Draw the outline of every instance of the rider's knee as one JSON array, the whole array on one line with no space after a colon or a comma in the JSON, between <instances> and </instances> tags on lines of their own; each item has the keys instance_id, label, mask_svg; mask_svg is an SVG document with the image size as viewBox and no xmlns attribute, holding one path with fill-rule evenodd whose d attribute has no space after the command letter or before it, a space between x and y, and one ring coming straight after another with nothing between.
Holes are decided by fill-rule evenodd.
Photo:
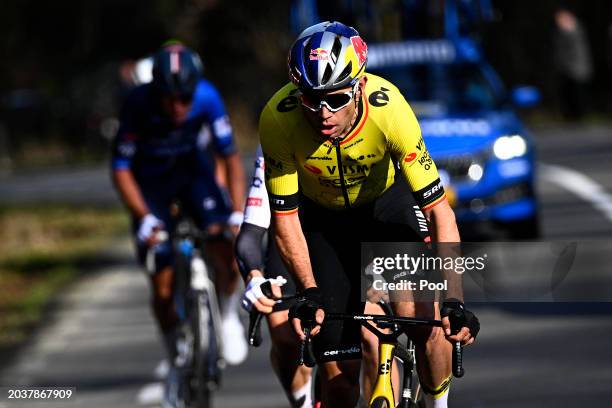
<instances>
[{"instance_id":1,"label":"rider's knee","mask_svg":"<svg viewBox=\"0 0 612 408\"><path fill-rule=\"evenodd\" d=\"M167 301L172 300L173 296L173 287L172 282L165 281L163 282L157 282L153 289L154 297L160 300Z\"/></svg>"},{"instance_id":2,"label":"rider's knee","mask_svg":"<svg viewBox=\"0 0 612 408\"><path fill-rule=\"evenodd\" d=\"M173 282L173 271L171 267L166 267L161 271L153 277L152 282L153 300L154 304L164 305L173 302L174 291Z\"/></svg>"},{"instance_id":3,"label":"rider's knee","mask_svg":"<svg viewBox=\"0 0 612 408\"><path fill-rule=\"evenodd\" d=\"M273 346L274 347L281 350L287 350L294 351L298 350L299 341L297 337L294 333L287 320L287 322L280 325L270 326L270 335Z\"/></svg>"},{"instance_id":4,"label":"rider's knee","mask_svg":"<svg viewBox=\"0 0 612 408\"><path fill-rule=\"evenodd\" d=\"M409 330L407 330L407 334L411 337L416 344L433 344L437 343L441 341L445 341L445 336L442 328L438 327L414 327Z\"/></svg>"},{"instance_id":5,"label":"rider's knee","mask_svg":"<svg viewBox=\"0 0 612 408\"><path fill-rule=\"evenodd\" d=\"M427 342L436 343L443 341L446 341L445 335L443 329L440 327L432 327L427 338Z\"/></svg>"},{"instance_id":6,"label":"rider's knee","mask_svg":"<svg viewBox=\"0 0 612 408\"><path fill-rule=\"evenodd\" d=\"M416 326L407 329L406 332L415 343L420 344L426 344L426 343L439 341L440 337L445 338L441 328L428 326ZM432 319L436 318L435 308L433 302L410 302L410 303L402 305L404 308L402 316Z\"/></svg>"},{"instance_id":7,"label":"rider's knee","mask_svg":"<svg viewBox=\"0 0 612 408\"><path fill-rule=\"evenodd\" d=\"M207 226L205 230L208 237L207 241L211 242L212 241L225 239L226 235L225 234L227 227L224 223L215 223Z\"/></svg>"},{"instance_id":8,"label":"rider's knee","mask_svg":"<svg viewBox=\"0 0 612 408\"><path fill-rule=\"evenodd\" d=\"M359 399L360 391L359 385L360 361L347 360L337 362L327 363L323 366L326 366L324 376L326 377L322 383L324 390L325 399L329 406L341 406L354 407L357 403Z\"/></svg>"},{"instance_id":9,"label":"rider's knee","mask_svg":"<svg viewBox=\"0 0 612 408\"><path fill-rule=\"evenodd\" d=\"M321 366L321 375L326 379L328 384L332 387L351 387L355 385L358 387L360 374L361 362L360 360L344 360L340 361L334 361L323 363ZM334 380L338 380L335 383Z\"/></svg>"}]
</instances>

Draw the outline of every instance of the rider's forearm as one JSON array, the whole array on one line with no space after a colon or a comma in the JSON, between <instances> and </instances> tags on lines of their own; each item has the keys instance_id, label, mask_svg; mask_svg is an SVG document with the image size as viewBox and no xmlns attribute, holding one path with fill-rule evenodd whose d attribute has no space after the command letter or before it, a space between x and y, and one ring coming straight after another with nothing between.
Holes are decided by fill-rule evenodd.
<instances>
[{"instance_id":1,"label":"rider's forearm","mask_svg":"<svg viewBox=\"0 0 612 408\"><path fill-rule=\"evenodd\" d=\"M118 191L123 202L137 219L141 219L150 212L143 198L140 190L130 169L123 169L121 170L113 170L112 177L114 184Z\"/></svg>"},{"instance_id":2,"label":"rider's forearm","mask_svg":"<svg viewBox=\"0 0 612 408\"><path fill-rule=\"evenodd\" d=\"M242 212L244 208L246 185L244 168L238 152L226 157L226 169L228 189L232 203L232 207L233 211Z\"/></svg>"},{"instance_id":3,"label":"rider's forearm","mask_svg":"<svg viewBox=\"0 0 612 408\"><path fill-rule=\"evenodd\" d=\"M267 229L262 227L245 222L241 226L240 231L236 239L235 250L236 259L238 263L240 271L245 281L248 281L250 276L253 271L259 271L263 270L263 257L262 242Z\"/></svg>"},{"instance_id":4,"label":"rider's forearm","mask_svg":"<svg viewBox=\"0 0 612 408\"><path fill-rule=\"evenodd\" d=\"M274 215L273 220L275 224L274 237L283 261L288 269L295 277L296 283L300 290L317 286L316 282L314 278L310 261L307 243L303 233L297 213L287 215Z\"/></svg>"},{"instance_id":5,"label":"rider's forearm","mask_svg":"<svg viewBox=\"0 0 612 408\"><path fill-rule=\"evenodd\" d=\"M454 213L447 201L444 201L439 204L430 210L425 212L425 215L428 220L433 242L442 242L459 243L461 239L458 230Z\"/></svg>"},{"instance_id":6,"label":"rider's forearm","mask_svg":"<svg viewBox=\"0 0 612 408\"><path fill-rule=\"evenodd\" d=\"M437 255L443 258L461 256L460 249L460 236L458 230L454 213L447 201L444 201L429 211L424 212L429 223L429 227L432 235L432 241L438 243L445 243L437 246L438 251ZM462 275L452 270L443 269L443 278L447 283L446 298L451 298L463 300Z\"/></svg>"}]
</instances>

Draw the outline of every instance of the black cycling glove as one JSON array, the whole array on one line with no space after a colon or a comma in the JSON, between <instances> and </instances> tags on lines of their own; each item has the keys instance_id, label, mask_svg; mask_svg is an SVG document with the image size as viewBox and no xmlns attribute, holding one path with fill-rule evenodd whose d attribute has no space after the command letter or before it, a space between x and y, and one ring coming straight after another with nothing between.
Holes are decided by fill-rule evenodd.
<instances>
[{"instance_id":1,"label":"black cycling glove","mask_svg":"<svg viewBox=\"0 0 612 408\"><path fill-rule=\"evenodd\" d=\"M465 308L464 303L456 299L451 298L444 301L441 310L441 317L449 317L452 335L458 333L462 327L468 327L470 331L471 336L475 338L480 330L480 324L478 318L471 312Z\"/></svg>"},{"instance_id":2,"label":"black cycling glove","mask_svg":"<svg viewBox=\"0 0 612 408\"><path fill-rule=\"evenodd\" d=\"M323 309L323 296L321 290L317 287L310 287L312 288L305 289L298 297L295 304L290 308L289 315L290 319L296 318L300 320L302 324L302 327L312 327L316 325L316 311L319 309Z\"/></svg>"}]
</instances>

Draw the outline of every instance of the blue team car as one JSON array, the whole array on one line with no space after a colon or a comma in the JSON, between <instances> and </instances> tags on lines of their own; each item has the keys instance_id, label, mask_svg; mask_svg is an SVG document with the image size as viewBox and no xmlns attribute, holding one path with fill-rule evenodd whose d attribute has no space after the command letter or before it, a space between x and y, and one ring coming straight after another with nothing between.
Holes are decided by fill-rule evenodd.
<instances>
[{"instance_id":1,"label":"blue team car","mask_svg":"<svg viewBox=\"0 0 612 408\"><path fill-rule=\"evenodd\" d=\"M527 130L515 112L515 108L533 106L539 102L540 96L536 88L519 87L507 92L493 68L484 60L478 46L470 39L460 38L455 40L425 40L370 44L368 56L368 70L389 80L399 88L414 110L418 118L426 144L439 170L458 220L464 230L495 232L501 230L511 239L531 239L539 237L538 209L534 186L535 160L534 143Z\"/></svg>"}]
</instances>

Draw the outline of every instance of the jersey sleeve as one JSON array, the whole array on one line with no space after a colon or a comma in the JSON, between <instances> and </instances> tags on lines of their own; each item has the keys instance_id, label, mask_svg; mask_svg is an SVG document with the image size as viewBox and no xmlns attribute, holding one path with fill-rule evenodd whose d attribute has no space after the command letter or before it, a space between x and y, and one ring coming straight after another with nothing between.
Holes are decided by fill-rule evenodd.
<instances>
[{"instance_id":1,"label":"jersey sleeve","mask_svg":"<svg viewBox=\"0 0 612 408\"><path fill-rule=\"evenodd\" d=\"M212 84L205 82L201 82L196 92L196 99L194 103L199 104L194 109L203 109L209 124L212 136L211 141L216 151L223 156L229 156L237 151L234 139L232 127L221 96L217 90Z\"/></svg>"},{"instance_id":2,"label":"jersey sleeve","mask_svg":"<svg viewBox=\"0 0 612 408\"><path fill-rule=\"evenodd\" d=\"M267 230L268 229L247 223L243 223L236 239L235 248L235 254L239 269L243 277L246 279L250 271L255 270L263 271L264 266L262 242Z\"/></svg>"},{"instance_id":3,"label":"jersey sleeve","mask_svg":"<svg viewBox=\"0 0 612 408\"><path fill-rule=\"evenodd\" d=\"M137 152L138 142L139 136L137 130L137 115L134 98L128 98L123 107L120 114L120 126L112 144L111 161L111 166L113 170L130 169L133 158Z\"/></svg>"},{"instance_id":4,"label":"jersey sleeve","mask_svg":"<svg viewBox=\"0 0 612 408\"><path fill-rule=\"evenodd\" d=\"M274 111L268 103L264 109L260 117L259 128L259 135L265 163L265 181L271 208L276 214L286 214L296 212L299 205L298 192L298 176L294 158L291 147L288 141L284 130L274 115Z\"/></svg>"},{"instance_id":5,"label":"jersey sleeve","mask_svg":"<svg viewBox=\"0 0 612 408\"><path fill-rule=\"evenodd\" d=\"M248 194L244 214L244 222L250 224L265 228L269 227L271 217L268 197L265 184L264 165L264 160L261 146L258 146L257 155L255 162L255 168Z\"/></svg>"},{"instance_id":6,"label":"jersey sleeve","mask_svg":"<svg viewBox=\"0 0 612 408\"><path fill-rule=\"evenodd\" d=\"M412 110L401 94L396 89L394 97L395 101L388 127L387 140L392 155L408 184L411 188L418 204L424 210L432 208L445 199L445 193L436 166L427 149L417 120Z\"/></svg>"}]
</instances>

